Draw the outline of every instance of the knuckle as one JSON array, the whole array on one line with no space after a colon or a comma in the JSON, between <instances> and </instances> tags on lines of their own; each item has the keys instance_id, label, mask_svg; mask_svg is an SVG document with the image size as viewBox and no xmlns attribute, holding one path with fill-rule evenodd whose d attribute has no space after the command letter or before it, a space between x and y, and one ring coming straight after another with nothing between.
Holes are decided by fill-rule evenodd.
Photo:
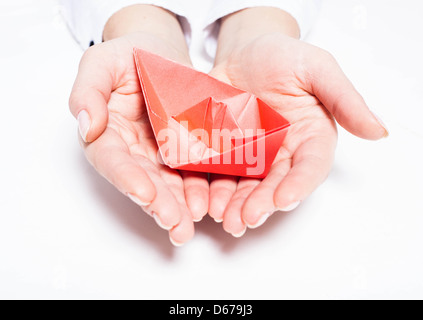
<instances>
[{"instance_id":1,"label":"knuckle","mask_svg":"<svg viewBox=\"0 0 423 320\"><path fill-rule=\"evenodd\" d=\"M68 105L69 105L69 109L72 113L76 112L76 110L78 107L80 103L80 100L78 96L75 92L72 92L69 98Z\"/></svg>"}]
</instances>

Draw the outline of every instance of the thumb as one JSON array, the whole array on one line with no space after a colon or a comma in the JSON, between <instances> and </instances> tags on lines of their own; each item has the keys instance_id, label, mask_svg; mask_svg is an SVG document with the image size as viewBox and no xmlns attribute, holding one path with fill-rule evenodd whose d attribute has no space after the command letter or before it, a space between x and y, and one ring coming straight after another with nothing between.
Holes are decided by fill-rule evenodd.
<instances>
[{"instance_id":1,"label":"thumb","mask_svg":"<svg viewBox=\"0 0 423 320\"><path fill-rule=\"evenodd\" d=\"M319 59L314 56L310 78L312 92L335 118L341 126L351 133L361 138L372 140L377 140L389 135L387 128L381 120L367 106L363 98L357 91L345 75L336 61L329 53L324 52Z\"/></svg>"},{"instance_id":2,"label":"thumb","mask_svg":"<svg viewBox=\"0 0 423 320\"><path fill-rule=\"evenodd\" d=\"M102 58L102 53L97 47L91 47L84 55L81 61L77 77L75 81L69 101L70 112L78 119L80 133L83 140L88 143L95 141L106 129L108 121L108 102L112 91L113 81L112 74Z\"/></svg>"}]
</instances>

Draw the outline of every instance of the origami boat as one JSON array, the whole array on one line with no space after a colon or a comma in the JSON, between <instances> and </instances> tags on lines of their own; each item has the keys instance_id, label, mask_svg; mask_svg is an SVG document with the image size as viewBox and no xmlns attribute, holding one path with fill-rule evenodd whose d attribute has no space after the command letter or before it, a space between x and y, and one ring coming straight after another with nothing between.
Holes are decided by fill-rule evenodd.
<instances>
[{"instance_id":1,"label":"origami boat","mask_svg":"<svg viewBox=\"0 0 423 320\"><path fill-rule=\"evenodd\" d=\"M287 133L290 123L278 113L254 95L220 81L206 74L141 49L134 49L134 55L149 117L158 145L161 157L166 165L174 169L258 178L266 177Z\"/></svg>"}]
</instances>

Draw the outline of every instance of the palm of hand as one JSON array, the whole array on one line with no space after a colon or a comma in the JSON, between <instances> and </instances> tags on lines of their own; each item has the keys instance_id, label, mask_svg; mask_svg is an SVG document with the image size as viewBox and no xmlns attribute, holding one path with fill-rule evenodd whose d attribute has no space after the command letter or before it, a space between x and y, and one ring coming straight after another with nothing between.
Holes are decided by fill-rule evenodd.
<instances>
[{"instance_id":1,"label":"palm of hand","mask_svg":"<svg viewBox=\"0 0 423 320\"><path fill-rule=\"evenodd\" d=\"M90 125L87 131L82 130L81 134L89 143L82 143L87 157L97 170L121 191L149 212L162 227L169 230L171 239L175 244L186 243L194 234L193 221L200 220L207 212L218 221L223 220L225 230L237 236L244 234L247 226L258 227L277 209L291 209L310 194L326 177L331 167L337 136L336 128L332 115L347 130L358 136L369 139L379 139L387 134L386 130L371 112L332 58L322 50L281 35L269 35L257 39L241 50L233 53L229 59L218 65L211 73L215 77L255 94L289 120L292 126L267 177L263 180L213 175L209 186L206 175L176 171L160 164L157 158L157 146L146 111L133 57L133 48L138 47L188 65L186 57L163 41L150 35L137 33L110 41L89 49L81 61L81 66L70 100L71 111L77 118L85 110L85 122L80 119L80 130Z\"/></svg>"},{"instance_id":2,"label":"palm of hand","mask_svg":"<svg viewBox=\"0 0 423 320\"><path fill-rule=\"evenodd\" d=\"M145 49L165 55L170 56L174 51L158 39L143 39L138 35L135 44L132 38L122 38L102 44L103 48L96 48L87 54L86 59L90 59L90 55L98 59L96 50L101 52L101 59L102 68L108 70L111 89L101 92L108 102L108 120L106 129L97 140L84 146L87 157L97 170L122 192L130 197L148 213L154 217L160 226L170 231L170 237L174 244L182 244L192 238L194 231L193 220L199 220L206 214L208 205L208 183L206 175L194 174L184 172L180 173L161 164L157 157L158 153L157 144L150 124L137 74L132 52L133 48L140 44L145 47L147 42L150 46Z\"/></svg>"},{"instance_id":3,"label":"palm of hand","mask_svg":"<svg viewBox=\"0 0 423 320\"><path fill-rule=\"evenodd\" d=\"M218 221L223 220L225 230L240 237L246 230L246 225L256 227L262 224L276 209L291 209L312 192L326 177L332 164L337 138L337 129L332 116L317 98L313 95L308 72L305 68L313 52L310 46L293 39L281 39L276 36L267 36L256 40L240 51L232 54L229 60L218 66L210 73L215 77L256 95L290 121L292 125L272 166L270 173L264 180L244 178L239 179L215 176L211 183L210 215Z\"/></svg>"}]
</instances>

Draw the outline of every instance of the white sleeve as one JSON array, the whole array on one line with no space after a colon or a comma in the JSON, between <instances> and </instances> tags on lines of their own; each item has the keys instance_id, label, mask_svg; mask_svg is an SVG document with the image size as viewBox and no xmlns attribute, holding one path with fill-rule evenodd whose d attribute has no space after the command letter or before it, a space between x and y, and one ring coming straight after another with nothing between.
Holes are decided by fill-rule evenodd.
<instances>
[{"instance_id":1,"label":"white sleeve","mask_svg":"<svg viewBox=\"0 0 423 320\"><path fill-rule=\"evenodd\" d=\"M184 16L186 2L183 0L154 0L150 1L136 0L60 0L62 14L75 38L84 49L94 44L101 43L103 32L105 25L111 16L116 12L125 7L136 4L152 4L156 6L162 7L174 13L178 16L187 39L189 42L191 32L189 22Z\"/></svg>"},{"instance_id":2,"label":"white sleeve","mask_svg":"<svg viewBox=\"0 0 423 320\"><path fill-rule=\"evenodd\" d=\"M208 17L205 30L206 36L205 44L207 53L213 58L215 55L217 44L217 39L220 27L220 19L225 16L240 10L247 8L263 6L268 7L275 7L284 10L294 17L299 25L301 34L301 39L305 37L311 28L320 6L321 0L213 0L213 4Z\"/></svg>"}]
</instances>

